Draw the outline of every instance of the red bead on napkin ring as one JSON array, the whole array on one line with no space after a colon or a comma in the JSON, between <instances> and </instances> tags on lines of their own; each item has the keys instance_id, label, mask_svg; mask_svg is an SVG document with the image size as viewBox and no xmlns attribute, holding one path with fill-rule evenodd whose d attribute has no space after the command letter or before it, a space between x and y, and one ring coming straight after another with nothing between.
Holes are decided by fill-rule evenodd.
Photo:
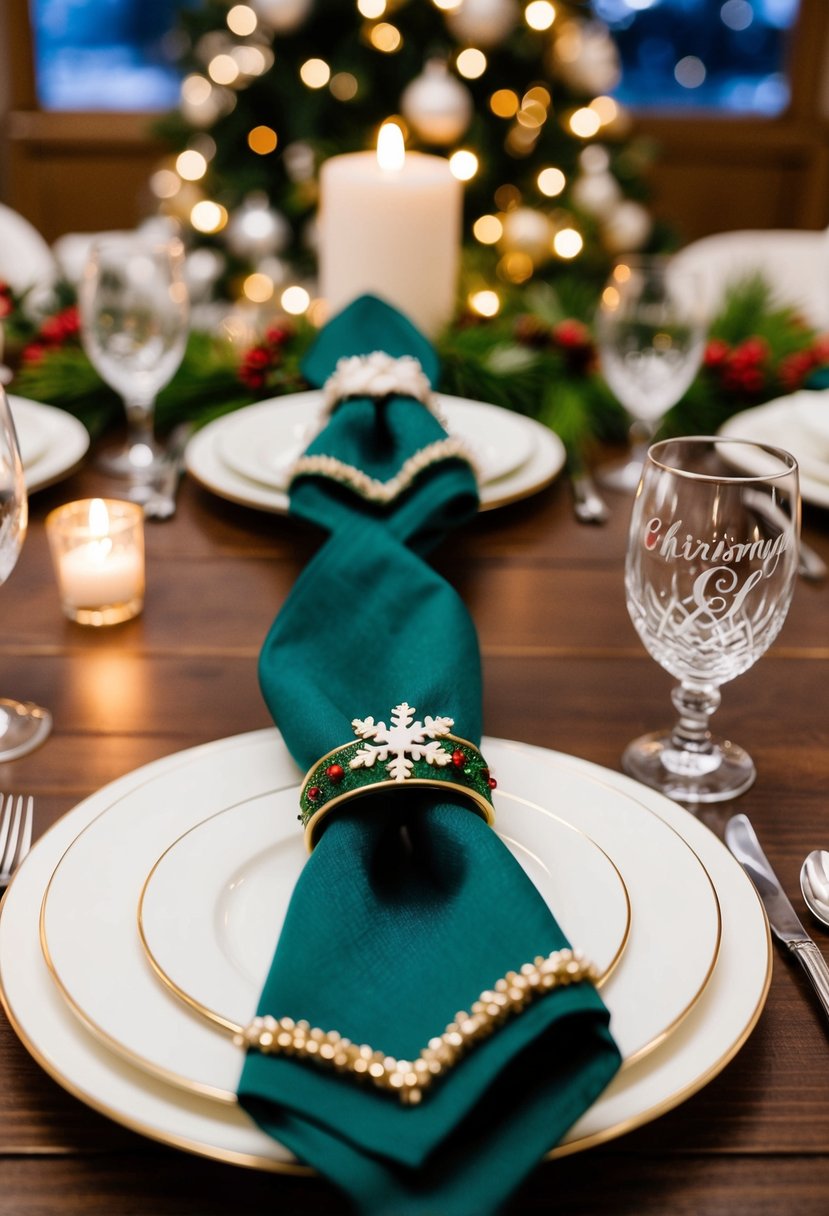
<instances>
[{"instance_id":1,"label":"red bead on napkin ring","mask_svg":"<svg viewBox=\"0 0 829 1216\"><path fill-rule=\"evenodd\" d=\"M415 720L415 708L403 702L391 710L391 726L370 718L353 720L352 725L357 739L332 750L313 765L303 781L300 796L300 819L305 829L305 840L310 853L316 845L322 820L345 801L379 789L418 786L431 786L461 792L471 801L473 809L490 825L494 822L492 791L496 784L480 751L473 743L451 734L453 718L425 716L423 721ZM382 766L383 776L374 766Z\"/></svg>"}]
</instances>

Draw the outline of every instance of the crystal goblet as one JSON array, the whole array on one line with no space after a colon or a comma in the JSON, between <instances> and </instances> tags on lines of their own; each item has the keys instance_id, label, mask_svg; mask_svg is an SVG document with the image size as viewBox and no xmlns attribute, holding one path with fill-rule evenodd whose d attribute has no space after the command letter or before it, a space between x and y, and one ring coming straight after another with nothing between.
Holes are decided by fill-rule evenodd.
<instances>
[{"instance_id":1,"label":"crystal goblet","mask_svg":"<svg viewBox=\"0 0 829 1216\"><path fill-rule=\"evenodd\" d=\"M628 745L621 761L626 772L681 802L708 803L733 797L751 786L756 774L750 755L736 744L712 736L708 721L720 703L720 687L751 667L777 637L786 617L797 576L800 506L797 462L788 452L762 444L716 437L690 437L657 442L648 452L634 502L630 526L625 579L627 606L634 626L650 655L679 681L671 697L680 717L672 730L645 735Z\"/></svg>"},{"instance_id":2,"label":"crystal goblet","mask_svg":"<svg viewBox=\"0 0 829 1216\"><path fill-rule=\"evenodd\" d=\"M635 491L647 449L665 413L683 397L698 371L703 356L706 328L701 287L697 273L677 268L669 258L658 255L628 256L617 261L603 290L596 320L596 335L603 377L630 418L631 451L624 463L599 470L598 479L610 489Z\"/></svg>"},{"instance_id":3,"label":"crystal goblet","mask_svg":"<svg viewBox=\"0 0 829 1216\"><path fill-rule=\"evenodd\" d=\"M28 501L23 469L13 419L5 393L0 387L0 584L4 583L16 564L26 534L28 522ZM31 702L22 702L12 699L0 698L0 762L15 759L28 753L41 744L50 732L52 721L49 711Z\"/></svg>"},{"instance_id":4,"label":"crystal goblet","mask_svg":"<svg viewBox=\"0 0 829 1216\"><path fill-rule=\"evenodd\" d=\"M184 251L181 241L153 242L136 233L103 237L92 244L79 293L82 341L88 357L102 378L123 397L127 421L127 444L102 454L98 464L112 475L129 479L138 492L154 480L162 466L161 452L153 436L153 424L156 396L177 371L184 353L189 323L188 296L184 276Z\"/></svg>"}]
</instances>

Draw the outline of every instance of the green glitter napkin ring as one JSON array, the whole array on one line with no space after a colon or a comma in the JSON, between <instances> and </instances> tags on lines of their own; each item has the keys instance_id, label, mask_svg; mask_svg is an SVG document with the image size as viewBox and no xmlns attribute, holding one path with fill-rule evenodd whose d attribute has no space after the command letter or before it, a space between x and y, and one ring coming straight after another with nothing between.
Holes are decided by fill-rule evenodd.
<instances>
[{"instance_id":1,"label":"green glitter napkin ring","mask_svg":"<svg viewBox=\"0 0 829 1216\"><path fill-rule=\"evenodd\" d=\"M481 752L472 742L449 733L454 723L451 718L425 716L423 721L415 720L415 709L403 701L391 711L391 726L370 718L352 720L352 726L357 738L330 751L316 762L306 775L301 788L299 818L305 829L305 841L310 853L315 848L322 822L336 807L351 799L382 788L397 789L415 786L430 786L453 790L467 796L476 812L491 826L495 820L491 794L496 784Z\"/></svg>"}]
</instances>

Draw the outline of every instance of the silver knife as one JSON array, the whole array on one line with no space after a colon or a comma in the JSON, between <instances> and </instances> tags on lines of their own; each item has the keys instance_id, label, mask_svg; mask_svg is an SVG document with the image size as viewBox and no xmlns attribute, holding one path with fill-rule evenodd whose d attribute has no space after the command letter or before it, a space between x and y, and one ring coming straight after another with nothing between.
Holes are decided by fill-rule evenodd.
<instances>
[{"instance_id":1,"label":"silver knife","mask_svg":"<svg viewBox=\"0 0 829 1216\"><path fill-rule=\"evenodd\" d=\"M772 931L779 941L785 945L803 967L820 1001L825 1013L829 1016L829 968L815 942L809 937L778 880L760 845L750 821L744 814L736 814L727 822L725 829L725 839L729 849L754 883L766 911Z\"/></svg>"}]
</instances>

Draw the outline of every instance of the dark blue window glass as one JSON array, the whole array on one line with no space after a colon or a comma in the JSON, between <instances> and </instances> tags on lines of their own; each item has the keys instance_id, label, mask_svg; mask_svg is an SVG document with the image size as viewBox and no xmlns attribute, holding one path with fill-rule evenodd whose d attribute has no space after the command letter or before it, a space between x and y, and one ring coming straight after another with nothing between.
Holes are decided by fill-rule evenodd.
<instances>
[{"instance_id":1,"label":"dark blue window glass","mask_svg":"<svg viewBox=\"0 0 829 1216\"><path fill-rule=\"evenodd\" d=\"M728 112L774 116L784 112L790 98L786 64L789 33L797 17L799 0L593 0L594 14L609 26L620 52L624 75L615 96L632 108L704 108Z\"/></svg>"},{"instance_id":2,"label":"dark blue window glass","mask_svg":"<svg viewBox=\"0 0 829 1216\"><path fill-rule=\"evenodd\" d=\"M179 0L29 0L35 39L36 78L39 102L44 109L161 110L174 106L178 98L179 75L169 58L167 37L180 4Z\"/></svg>"},{"instance_id":3,"label":"dark blue window glass","mask_svg":"<svg viewBox=\"0 0 829 1216\"><path fill-rule=\"evenodd\" d=\"M789 33L796 19L799 0L593 0L594 15L609 26L620 52L624 75L615 96L632 108L697 108L772 116L784 111L789 99L786 59ZM36 44L36 74L40 104L49 109L119 109L162 110L175 105L178 99L178 74L169 57L169 33L182 0L30 0Z\"/></svg>"}]
</instances>

